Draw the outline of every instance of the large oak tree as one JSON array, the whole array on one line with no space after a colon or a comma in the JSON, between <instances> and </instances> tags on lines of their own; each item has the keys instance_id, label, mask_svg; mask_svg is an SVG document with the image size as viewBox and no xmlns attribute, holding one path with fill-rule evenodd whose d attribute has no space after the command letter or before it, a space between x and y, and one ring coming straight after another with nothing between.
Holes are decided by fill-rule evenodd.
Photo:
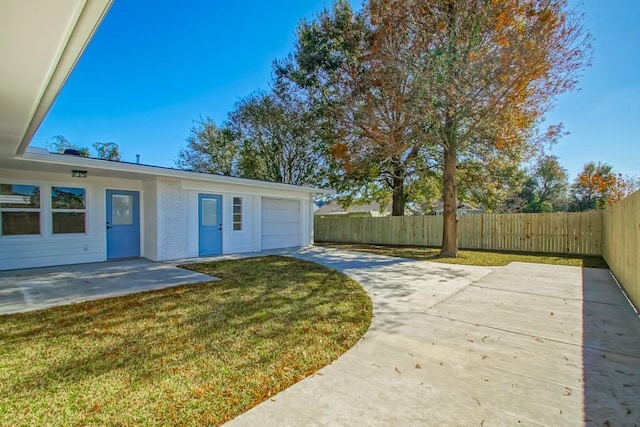
<instances>
[{"instance_id":1,"label":"large oak tree","mask_svg":"<svg viewBox=\"0 0 640 427\"><path fill-rule=\"evenodd\" d=\"M434 144L442 147L443 163L444 222L441 257L457 257L457 188L456 175L459 156L471 146L478 144L500 148L520 144L531 144L543 139L552 139L558 136L558 128L552 127L545 133L537 135L536 130L557 95L574 88L580 71L590 57L589 34L583 29L581 16L562 0L370 0L371 21L375 24L373 37L383 40L399 38L409 40L411 48L395 53L403 56L414 72L412 84L422 90L422 96L414 98L411 115L422 118L422 142L427 145Z\"/></svg>"},{"instance_id":2,"label":"large oak tree","mask_svg":"<svg viewBox=\"0 0 640 427\"><path fill-rule=\"evenodd\" d=\"M574 88L580 71L590 57L589 35L582 26L580 14L569 8L565 0L369 0L361 13L355 13L346 1L338 0L331 11L324 11L314 22L303 22L299 29L297 44L292 55L280 65L279 73L308 91L310 101L317 104L336 133L332 152L348 171L365 176L387 174L393 193L395 215L400 215L406 196L404 189L408 171L422 171L414 165L417 158L427 165L437 164L442 168L444 209L442 256L457 256L457 207L459 166L463 166L466 177L483 175L467 173L480 165L507 172L517 170L509 157L513 153L519 156L544 141L554 141L559 135L559 126L539 131L539 126L557 95ZM484 183L476 181L475 188L482 187Z\"/></svg>"},{"instance_id":3,"label":"large oak tree","mask_svg":"<svg viewBox=\"0 0 640 427\"><path fill-rule=\"evenodd\" d=\"M416 132L421 119L412 114L409 105L417 94L414 90L412 71L405 60L391 52L406 48L392 43L383 45L373 37L373 27L366 14L355 12L346 0L336 2L331 10L325 10L314 21L301 23L298 29L298 39L292 56L276 64L280 79L292 81L306 93L307 101L322 119L327 139L332 140L329 151L341 168L346 186L356 189L361 197L384 201L390 192L392 202L392 215L404 215L406 200L417 200L429 193L431 185L424 185L434 173L433 148L423 144ZM407 40L398 43L407 44Z\"/></svg>"}]
</instances>

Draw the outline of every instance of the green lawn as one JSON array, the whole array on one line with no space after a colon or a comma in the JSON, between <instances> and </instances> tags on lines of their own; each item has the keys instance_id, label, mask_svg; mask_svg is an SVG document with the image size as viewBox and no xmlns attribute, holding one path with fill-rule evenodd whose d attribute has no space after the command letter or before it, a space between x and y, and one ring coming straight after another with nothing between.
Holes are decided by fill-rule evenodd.
<instances>
[{"instance_id":1,"label":"green lawn","mask_svg":"<svg viewBox=\"0 0 640 427\"><path fill-rule=\"evenodd\" d=\"M600 256L589 256L535 253L503 252L480 250L460 250L458 258L440 258L440 248L409 246L388 246L353 244L331 243L315 243L319 246L348 250L367 252L377 254L419 260L453 264L483 266L505 266L512 262L525 262L557 265L578 266L596 268L608 268L606 263Z\"/></svg>"},{"instance_id":2,"label":"green lawn","mask_svg":"<svg viewBox=\"0 0 640 427\"><path fill-rule=\"evenodd\" d=\"M330 363L352 346L368 328L372 314L371 301L361 287L341 273L307 262L286 257L271 256L259 258L190 265L186 268L220 277L221 281L190 285L110 299L65 306L29 313L0 316L0 425L158 425L217 425L232 418Z\"/></svg>"}]
</instances>

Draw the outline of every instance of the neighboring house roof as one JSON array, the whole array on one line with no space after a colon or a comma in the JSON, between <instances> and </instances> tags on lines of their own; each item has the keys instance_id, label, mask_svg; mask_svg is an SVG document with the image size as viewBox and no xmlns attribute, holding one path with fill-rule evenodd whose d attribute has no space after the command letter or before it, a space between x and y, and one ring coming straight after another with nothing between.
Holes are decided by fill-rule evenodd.
<instances>
[{"instance_id":1,"label":"neighboring house roof","mask_svg":"<svg viewBox=\"0 0 640 427\"><path fill-rule=\"evenodd\" d=\"M420 206L415 205L404 209L406 210L405 211L405 215L417 216L421 216L425 215L424 211L423 210Z\"/></svg>"},{"instance_id":2,"label":"neighboring house roof","mask_svg":"<svg viewBox=\"0 0 640 427\"><path fill-rule=\"evenodd\" d=\"M478 208L467 203L462 203L457 206L457 209L462 210L483 210L480 208Z\"/></svg>"},{"instance_id":3,"label":"neighboring house roof","mask_svg":"<svg viewBox=\"0 0 640 427\"><path fill-rule=\"evenodd\" d=\"M375 202L359 205L352 205L346 208L339 204L337 200L332 200L314 212L315 215L340 215L356 213L370 213L379 214L381 213L380 204ZM382 214L391 214L391 206L388 204L382 212Z\"/></svg>"},{"instance_id":4,"label":"neighboring house roof","mask_svg":"<svg viewBox=\"0 0 640 427\"><path fill-rule=\"evenodd\" d=\"M358 205L354 204L346 208L340 204L337 200L334 199L320 207L320 208L314 211L314 215L337 215L360 214L371 214L374 216L386 216L392 214L392 206L390 203L385 206L384 210L381 211L379 203L375 202ZM414 207L405 207L405 215L410 215L419 216L424 214L421 210Z\"/></svg>"},{"instance_id":5,"label":"neighboring house roof","mask_svg":"<svg viewBox=\"0 0 640 427\"><path fill-rule=\"evenodd\" d=\"M37 170L49 172L71 174L72 170L79 169L98 176L137 179L143 180L155 177L161 177L233 184L264 188L291 190L315 194L330 194L334 191L319 188L307 187L241 178L217 175L132 163L106 160L50 153L43 149L30 146L24 155L11 159L0 159L0 167L25 170Z\"/></svg>"},{"instance_id":6,"label":"neighboring house roof","mask_svg":"<svg viewBox=\"0 0 640 427\"><path fill-rule=\"evenodd\" d=\"M69 0L65 1L0 1L0 47L0 100L0 157L9 158L23 154L86 46L111 6L112 0Z\"/></svg>"},{"instance_id":7,"label":"neighboring house roof","mask_svg":"<svg viewBox=\"0 0 640 427\"><path fill-rule=\"evenodd\" d=\"M459 203L457 207L458 211L466 212L470 212L481 213L485 211L481 208L478 208L467 203ZM434 203L433 209L431 210L431 214L436 214L443 213L444 209L444 204L442 200L439 200Z\"/></svg>"}]
</instances>

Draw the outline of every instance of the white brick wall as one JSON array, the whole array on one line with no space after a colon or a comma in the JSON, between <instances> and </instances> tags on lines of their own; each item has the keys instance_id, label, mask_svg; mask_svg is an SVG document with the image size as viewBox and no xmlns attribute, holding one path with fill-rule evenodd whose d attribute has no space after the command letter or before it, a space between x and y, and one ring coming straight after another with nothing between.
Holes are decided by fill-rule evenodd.
<instances>
[{"instance_id":1,"label":"white brick wall","mask_svg":"<svg viewBox=\"0 0 640 427\"><path fill-rule=\"evenodd\" d=\"M157 182L158 210L158 260L165 260L187 257L186 250L187 227L186 220L187 216L186 211L186 193L181 187L181 181L177 180L161 179Z\"/></svg>"}]
</instances>

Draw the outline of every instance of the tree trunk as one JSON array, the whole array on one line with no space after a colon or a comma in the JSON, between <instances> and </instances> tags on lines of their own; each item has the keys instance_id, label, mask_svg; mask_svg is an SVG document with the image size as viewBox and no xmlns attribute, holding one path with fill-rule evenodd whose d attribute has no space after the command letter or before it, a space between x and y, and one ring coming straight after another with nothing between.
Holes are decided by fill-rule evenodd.
<instances>
[{"instance_id":1,"label":"tree trunk","mask_svg":"<svg viewBox=\"0 0 640 427\"><path fill-rule=\"evenodd\" d=\"M398 178L394 178L393 182L394 186L393 190L392 209L392 216L404 216L405 199L404 186L404 179Z\"/></svg>"},{"instance_id":2,"label":"tree trunk","mask_svg":"<svg viewBox=\"0 0 640 427\"><path fill-rule=\"evenodd\" d=\"M400 165L394 168L393 186L392 205L392 216L404 216L405 202L404 182L405 178L404 170Z\"/></svg>"},{"instance_id":3,"label":"tree trunk","mask_svg":"<svg viewBox=\"0 0 640 427\"><path fill-rule=\"evenodd\" d=\"M443 238L440 257L449 257L456 258L458 255L457 238L457 190L456 179L457 155L456 144L452 143L444 150L444 196L443 200L444 204L443 209Z\"/></svg>"}]
</instances>

